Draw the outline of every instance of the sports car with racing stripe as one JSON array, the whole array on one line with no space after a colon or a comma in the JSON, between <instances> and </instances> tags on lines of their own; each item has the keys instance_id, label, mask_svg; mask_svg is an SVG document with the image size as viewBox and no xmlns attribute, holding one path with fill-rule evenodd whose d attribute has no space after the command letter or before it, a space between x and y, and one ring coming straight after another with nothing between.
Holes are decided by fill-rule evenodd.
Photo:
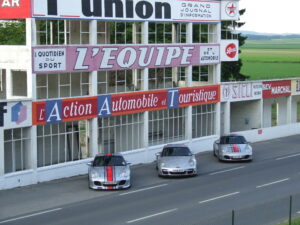
<instances>
[{"instance_id":1,"label":"sports car with racing stripe","mask_svg":"<svg viewBox=\"0 0 300 225\"><path fill-rule=\"evenodd\" d=\"M102 189L106 190L123 189L129 188L131 186L130 179L130 170L129 163L127 163L122 155L118 154L98 154L91 163L88 164L89 168L88 167L88 171L89 187L92 189Z\"/></svg>"},{"instance_id":2,"label":"sports car with racing stripe","mask_svg":"<svg viewBox=\"0 0 300 225\"><path fill-rule=\"evenodd\" d=\"M162 151L162 152L156 154L157 159L156 163L157 163L156 167L158 171L158 175L161 176L171 177L180 176L196 176L197 174L197 162L195 156L190 150L188 147L182 144L170 144L165 146L164 147Z\"/></svg>"},{"instance_id":3,"label":"sports car with racing stripe","mask_svg":"<svg viewBox=\"0 0 300 225\"><path fill-rule=\"evenodd\" d=\"M253 157L252 152L252 148L249 142L247 142L244 136L240 135L230 134L232 135L222 136L221 135L220 139L214 142L213 147L214 156L218 157L220 161L251 161Z\"/></svg>"}]
</instances>

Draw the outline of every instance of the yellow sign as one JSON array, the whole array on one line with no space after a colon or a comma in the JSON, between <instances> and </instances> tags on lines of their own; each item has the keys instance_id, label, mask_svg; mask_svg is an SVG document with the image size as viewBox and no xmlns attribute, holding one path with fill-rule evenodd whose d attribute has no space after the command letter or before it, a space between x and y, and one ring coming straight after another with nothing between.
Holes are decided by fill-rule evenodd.
<instances>
[{"instance_id":1,"label":"yellow sign","mask_svg":"<svg viewBox=\"0 0 300 225\"><path fill-rule=\"evenodd\" d=\"M292 87L291 92L292 90L292 95L300 95L300 80L292 80Z\"/></svg>"}]
</instances>

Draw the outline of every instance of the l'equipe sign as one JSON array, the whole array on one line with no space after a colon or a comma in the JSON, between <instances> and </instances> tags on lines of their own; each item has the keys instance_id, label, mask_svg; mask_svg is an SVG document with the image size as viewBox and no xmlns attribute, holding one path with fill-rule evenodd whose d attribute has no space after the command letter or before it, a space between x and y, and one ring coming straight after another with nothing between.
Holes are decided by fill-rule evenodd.
<instances>
[{"instance_id":1,"label":"l'equipe sign","mask_svg":"<svg viewBox=\"0 0 300 225\"><path fill-rule=\"evenodd\" d=\"M187 0L174 0L170 1L146 0L142 1L138 0L91 0L33 0L33 10L32 15L33 17L56 18L63 18L67 19L69 18L86 19L107 20L140 21L165 21L176 22L184 21L199 22L203 21L216 22L220 21L220 1L209 1L195 0L191 1Z\"/></svg>"},{"instance_id":2,"label":"l'equipe sign","mask_svg":"<svg viewBox=\"0 0 300 225\"><path fill-rule=\"evenodd\" d=\"M220 62L220 58L219 54L220 48L218 44L184 44L173 44L171 45L114 45L92 46L70 46L48 47L37 47L33 48L33 73L46 73L69 72L97 71L104 70L141 69L146 68L171 67L197 65L216 64Z\"/></svg>"}]
</instances>

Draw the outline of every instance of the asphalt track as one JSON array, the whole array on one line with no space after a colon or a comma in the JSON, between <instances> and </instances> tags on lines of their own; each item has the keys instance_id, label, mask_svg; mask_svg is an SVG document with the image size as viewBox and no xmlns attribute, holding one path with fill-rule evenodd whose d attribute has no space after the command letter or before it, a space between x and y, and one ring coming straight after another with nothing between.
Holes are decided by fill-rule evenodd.
<instances>
[{"instance_id":1,"label":"asphalt track","mask_svg":"<svg viewBox=\"0 0 300 225\"><path fill-rule=\"evenodd\" d=\"M254 162L232 163L219 162L209 151L197 155L199 176L190 178L163 179L157 176L154 164L132 166L132 188L122 191L97 191L89 190L87 184L87 176L82 176L54 181L11 190L0 191L0 224L45 225L55 224L90 225L148 224L177 225L232 225L232 211L234 210L235 225L271 225L288 219L289 211L289 197L293 195L292 210L292 216L300 216L300 135L252 144L254 152Z\"/></svg>"}]
</instances>

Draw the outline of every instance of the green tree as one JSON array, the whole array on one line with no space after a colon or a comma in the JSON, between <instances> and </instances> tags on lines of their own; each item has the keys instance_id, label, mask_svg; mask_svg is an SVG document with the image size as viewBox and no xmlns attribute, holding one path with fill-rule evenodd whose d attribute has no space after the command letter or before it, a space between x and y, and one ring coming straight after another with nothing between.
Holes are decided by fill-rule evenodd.
<instances>
[{"instance_id":1,"label":"green tree","mask_svg":"<svg viewBox=\"0 0 300 225\"><path fill-rule=\"evenodd\" d=\"M221 67L221 81L241 81L245 80L249 78L249 76L240 73L243 64L241 59L237 60L239 61L229 62L222 62ZM233 33L234 29L229 29L232 28L238 28L242 27L245 23L234 21L223 21L221 24L222 29L222 33L221 35L222 39L230 39L227 37L236 37L239 41L239 47L240 47L245 44L245 39L246 41L247 37L243 36L239 33ZM246 9L244 9L239 11L239 12L241 16L245 13ZM241 52L241 50L239 50L239 55Z\"/></svg>"},{"instance_id":2,"label":"green tree","mask_svg":"<svg viewBox=\"0 0 300 225\"><path fill-rule=\"evenodd\" d=\"M26 43L26 27L25 20L19 20L21 21L15 20L11 21L8 21L0 22L0 45L25 45Z\"/></svg>"}]
</instances>

